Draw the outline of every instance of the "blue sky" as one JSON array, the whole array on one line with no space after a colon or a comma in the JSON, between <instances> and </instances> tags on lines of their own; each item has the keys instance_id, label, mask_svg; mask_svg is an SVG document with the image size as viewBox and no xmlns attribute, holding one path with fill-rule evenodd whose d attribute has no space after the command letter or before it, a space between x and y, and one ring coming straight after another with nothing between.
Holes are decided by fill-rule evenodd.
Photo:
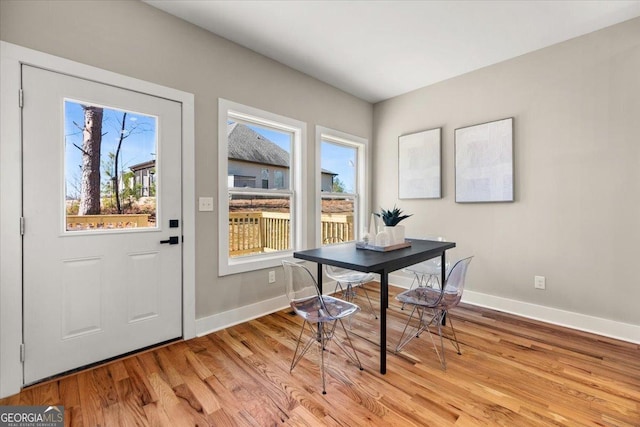
<instances>
[{"instance_id":1,"label":"blue sky","mask_svg":"<svg viewBox=\"0 0 640 427\"><path fill-rule=\"evenodd\" d=\"M327 170L338 174L337 178L344 183L346 192L355 192L356 168L356 149L347 147L329 142L323 140L321 148L321 167ZM278 145L289 153L291 151L290 134L252 125L247 125L252 129Z\"/></svg>"},{"instance_id":2,"label":"blue sky","mask_svg":"<svg viewBox=\"0 0 640 427\"><path fill-rule=\"evenodd\" d=\"M156 133L157 121L156 117L137 113L127 112L125 132L133 131L124 140L121 147L119 168L127 172L130 166L154 159L157 151L156 144ZM65 100L65 167L67 196L73 196L82 176L81 168L82 160L82 153L75 145L82 147L82 133L78 126L84 126L84 112L81 103L73 100ZM102 160L108 158L108 153L116 151L121 128L121 122L124 111L105 107L103 113L101 156ZM105 180L105 171L101 170L101 178Z\"/></svg>"}]
</instances>

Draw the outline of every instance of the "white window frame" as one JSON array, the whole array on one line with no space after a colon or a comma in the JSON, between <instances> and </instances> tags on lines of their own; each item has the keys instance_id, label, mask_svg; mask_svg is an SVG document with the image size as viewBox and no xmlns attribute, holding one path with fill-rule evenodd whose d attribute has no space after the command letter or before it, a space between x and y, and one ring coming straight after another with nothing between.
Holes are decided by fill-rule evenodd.
<instances>
[{"instance_id":1,"label":"white window frame","mask_svg":"<svg viewBox=\"0 0 640 427\"><path fill-rule=\"evenodd\" d=\"M302 167L306 149L306 123L297 120L224 99L219 98L218 127L218 157L219 185L218 198L219 220L219 270L218 275L222 276L269 268L281 265L281 260L291 258L294 251L302 248L303 242L303 232L306 221L306 216L305 212L306 200L304 189L306 185ZM290 250L271 253L263 253L231 258L229 254L229 201L228 174L228 146L227 123L228 119L246 122L292 133L291 161L290 170L290 190L270 190L262 192L262 188L247 189L249 193L259 195L280 193L292 197L292 202L290 207L291 229L291 246ZM242 192L242 189L234 189L234 192Z\"/></svg>"},{"instance_id":2,"label":"white window frame","mask_svg":"<svg viewBox=\"0 0 640 427\"><path fill-rule=\"evenodd\" d=\"M358 241L361 237L369 208L368 201L368 193L369 189L367 175L368 177L368 141L367 139L329 128L317 125L315 130L316 152L316 183L315 188L317 193L316 202L316 246L322 246L322 232L321 223L322 211L321 202L323 197L340 198L345 196L354 198L354 236ZM321 154L322 140L354 148L357 149L356 193L329 193L321 191L322 179Z\"/></svg>"}]
</instances>

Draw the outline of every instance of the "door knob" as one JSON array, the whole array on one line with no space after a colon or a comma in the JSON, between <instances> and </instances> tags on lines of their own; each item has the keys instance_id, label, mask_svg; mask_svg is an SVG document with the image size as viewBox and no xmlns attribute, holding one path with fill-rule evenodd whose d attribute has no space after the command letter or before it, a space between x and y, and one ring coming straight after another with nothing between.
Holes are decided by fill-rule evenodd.
<instances>
[{"instance_id":1,"label":"door knob","mask_svg":"<svg viewBox=\"0 0 640 427\"><path fill-rule=\"evenodd\" d=\"M177 236L171 236L169 239L160 241L161 244L167 244L174 245L179 243L179 237Z\"/></svg>"}]
</instances>

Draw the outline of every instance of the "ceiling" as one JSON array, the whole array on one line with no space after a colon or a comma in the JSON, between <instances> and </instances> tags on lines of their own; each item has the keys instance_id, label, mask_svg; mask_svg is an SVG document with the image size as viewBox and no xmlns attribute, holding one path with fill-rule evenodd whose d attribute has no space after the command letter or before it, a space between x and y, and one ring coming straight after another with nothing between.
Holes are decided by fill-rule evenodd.
<instances>
[{"instance_id":1,"label":"ceiling","mask_svg":"<svg viewBox=\"0 0 640 427\"><path fill-rule=\"evenodd\" d=\"M640 15L640 0L626 1L569 0L427 1L270 1L143 0L149 4L363 99L374 103L612 25Z\"/></svg>"}]
</instances>

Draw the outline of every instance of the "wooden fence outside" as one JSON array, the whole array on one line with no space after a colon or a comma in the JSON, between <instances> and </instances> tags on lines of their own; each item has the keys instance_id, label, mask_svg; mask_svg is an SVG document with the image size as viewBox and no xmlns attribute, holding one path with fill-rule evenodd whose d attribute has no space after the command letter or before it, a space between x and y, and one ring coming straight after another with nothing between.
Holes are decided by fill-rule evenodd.
<instances>
[{"instance_id":1,"label":"wooden fence outside","mask_svg":"<svg viewBox=\"0 0 640 427\"><path fill-rule=\"evenodd\" d=\"M259 253L286 250L290 248L290 213L264 212L253 212L241 213L235 212L229 214L229 255L233 257L255 253ZM354 239L353 214L322 214L322 241L331 243L336 242L349 241Z\"/></svg>"},{"instance_id":2,"label":"wooden fence outside","mask_svg":"<svg viewBox=\"0 0 640 427\"><path fill-rule=\"evenodd\" d=\"M67 231L71 231L97 229L113 229L134 228L149 227L149 214L114 214L110 215L66 215L66 227Z\"/></svg>"},{"instance_id":3,"label":"wooden fence outside","mask_svg":"<svg viewBox=\"0 0 640 427\"><path fill-rule=\"evenodd\" d=\"M286 250L290 248L290 214L274 212L249 212L245 213L229 213L229 252L232 257L255 253L259 253ZM112 229L149 227L149 214L133 214L129 215L66 215L67 230ZM347 242L354 239L353 214L323 214L321 218L322 243L329 243Z\"/></svg>"}]
</instances>

